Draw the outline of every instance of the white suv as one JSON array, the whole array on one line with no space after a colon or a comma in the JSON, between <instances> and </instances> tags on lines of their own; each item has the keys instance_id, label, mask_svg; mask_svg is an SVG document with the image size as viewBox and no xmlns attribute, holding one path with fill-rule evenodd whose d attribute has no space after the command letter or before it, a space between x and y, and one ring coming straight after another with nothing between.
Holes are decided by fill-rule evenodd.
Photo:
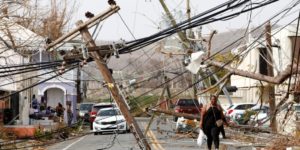
<instances>
[{"instance_id":1,"label":"white suv","mask_svg":"<svg viewBox=\"0 0 300 150\"><path fill-rule=\"evenodd\" d=\"M93 131L95 135L100 134L104 132L114 132L112 131L122 132L124 133L129 132L129 127L126 122L124 117L121 113L119 109L112 107L110 108L104 108L99 110L95 119L93 123Z\"/></svg>"}]
</instances>

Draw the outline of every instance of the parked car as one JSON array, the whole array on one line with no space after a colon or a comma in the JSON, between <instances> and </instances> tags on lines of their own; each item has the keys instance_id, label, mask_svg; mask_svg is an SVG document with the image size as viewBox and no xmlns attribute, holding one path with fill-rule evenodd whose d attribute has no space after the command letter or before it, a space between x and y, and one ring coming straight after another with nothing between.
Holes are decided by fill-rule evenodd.
<instances>
[{"instance_id":1,"label":"parked car","mask_svg":"<svg viewBox=\"0 0 300 150\"><path fill-rule=\"evenodd\" d=\"M78 114L79 112L79 116L81 119L82 117L84 121L88 122L89 120L89 113L91 112L92 108L95 103L82 103L79 105Z\"/></svg>"},{"instance_id":2,"label":"parked car","mask_svg":"<svg viewBox=\"0 0 300 150\"><path fill-rule=\"evenodd\" d=\"M269 112L260 111L256 114L252 115L251 116L249 120L249 123L248 124L253 126L268 127L270 126L270 121L265 121L270 117Z\"/></svg>"},{"instance_id":3,"label":"parked car","mask_svg":"<svg viewBox=\"0 0 300 150\"><path fill-rule=\"evenodd\" d=\"M237 116L237 114L243 114L245 111L246 110L251 108L255 106L257 104L253 103L240 103L238 104L234 104L230 106L226 109L225 116L227 116L231 118L236 118Z\"/></svg>"},{"instance_id":4,"label":"parked car","mask_svg":"<svg viewBox=\"0 0 300 150\"><path fill-rule=\"evenodd\" d=\"M235 104L230 106L226 111L225 116L235 123L240 124L247 124L250 119L252 115L255 115L259 113L265 113L267 114L269 110L269 107L267 106L262 105L253 103L243 103L241 104Z\"/></svg>"},{"instance_id":5,"label":"parked car","mask_svg":"<svg viewBox=\"0 0 300 150\"><path fill-rule=\"evenodd\" d=\"M293 107L294 113L295 111L295 116L297 121L300 120L300 104L294 104Z\"/></svg>"},{"instance_id":6,"label":"parked car","mask_svg":"<svg viewBox=\"0 0 300 150\"><path fill-rule=\"evenodd\" d=\"M126 122L124 117L120 112L120 110L114 107L109 107L111 108L104 108L99 110L95 119L93 123L93 131L95 136L104 132L111 132L115 131L125 133L128 131L129 131L129 127Z\"/></svg>"},{"instance_id":7,"label":"parked car","mask_svg":"<svg viewBox=\"0 0 300 150\"><path fill-rule=\"evenodd\" d=\"M199 103L197 99L178 99L175 104L174 107L174 111L178 113L185 113L197 115L200 115L200 107ZM174 116L174 121L176 122L178 118Z\"/></svg>"},{"instance_id":8,"label":"parked car","mask_svg":"<svg viewBox=\"0 0 300 150\"><path fill-rule=\"evenodd\" d=\"M89 115L90 128L92 131L93 127L93 123L99 110L105 108L117 107L116 106L114 103L96 103L98 104L94 104L91 111Z\"/></svg>"}]
</instances>

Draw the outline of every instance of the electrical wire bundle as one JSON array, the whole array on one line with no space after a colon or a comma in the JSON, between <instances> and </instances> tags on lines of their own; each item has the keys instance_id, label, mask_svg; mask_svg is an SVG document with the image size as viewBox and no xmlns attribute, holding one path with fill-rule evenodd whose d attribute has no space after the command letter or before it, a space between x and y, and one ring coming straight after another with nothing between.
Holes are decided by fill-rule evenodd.
<instances>
[{"instance_id":1,"label":"electrical wire bundle","mask_svg":"<svg viewBox=\"0 0 300 150\"><path fill-rule=\"evenodd\" d=\"M31 84L31 85L20 90L12 93L11 94L0 97L0 99L5 99L3 98L11 97L10 96L26 90L45 82L55 78L61 75L62 74L67 72L78 67L80 62L79 60L73 60L66 63L62 72L61 68L62 70L61 65L65 63L61 60L57 60L59 61L46 62L34 63L28 63L20 65L12 65L4 66L0 68L0 77L9 77L35 71L46 70L44 69L48 69L51 71L46 72L36 75L31 76L27 78L25 78L8 83L0 84L0 87L31 79L39 77L39 76L48 75L51 73L60 72L59 74L53 75L48 78L47 78L36 83Z\"/></svg>"},{"instance_id":2,"label":"electrical wire bundle","mask_svg":"<svg viewBox=\"0 0 300 150\"><path fill-rule=\"evenodd\" d=\"M190 19L189 19L175 25L177 26L174 27L170 27L150 36L132 41L126 42L127 46L119 50L119 54L123 54L132 52L154 43L162 39L172 35L178 32L179 31L181 31L193 28L199 26L218 21L223 20L227 20L244 13L267 5L275 2L279 0L266 0L259 2L255 3L251 3L251 2L251 0L231 0L206 11L195 16ZM235 11L233 13L233 10L241 7L244 6L241 10ZM225 13L230 12L228 15L222 16L221 15ZM250 3L249 5L246 5L246 3Z\"/></svg>"},{"instance_id":3,"label":"electrical wire bundle","mask_svg":"<svg viewBox=\"0 0 300 150\"><path fill-rule=\"evenodd\" d=\"M279 21L283 18L294 8L300 3L299 1L297 1L289 7L280 11L280 12L275 15L263 23L259 26L252 30L250 31L253 32L257 30L262 26L264 25L269 21L281 15L281 17L277 20L276 20L272 26L276 25ZM227 65L231 63L234 59L233 59L223 64L224 65L213 72L212 72L204 76L191 84L187 87L181 91L180 91L174 95L173 95L171 99L179 95L185 91L192 87L196 84L202 81L208 77L221 70ZM187 70L183 72L159 85L153 89L145 92L133 99L133 102L135 102L135 100L143 96L148 94L148 93L156 90L166 84L182 75L187 72ZM263 34L263 33L255 39L245 50L240 52L239 54L235 55L235 57L240 56L243 52L243 55L247 54L252 48L256 46L256 44L255 43L260 39ZM228 47L245 37L245 35L244 35L233 42L223 48L212 55L208 58L203 61L205 61L210 59L216 55L217 54L223 51ZM277 32L272 34L272 36L273 36L278 33L282 30L286 28L287 25L289 25L299 18L295 18L284 26L280 28ZM153 108L159 106L157 105L155 106L153 106ZM143 99L146 100L147 98Z\"/></svg>"}]
</instances>

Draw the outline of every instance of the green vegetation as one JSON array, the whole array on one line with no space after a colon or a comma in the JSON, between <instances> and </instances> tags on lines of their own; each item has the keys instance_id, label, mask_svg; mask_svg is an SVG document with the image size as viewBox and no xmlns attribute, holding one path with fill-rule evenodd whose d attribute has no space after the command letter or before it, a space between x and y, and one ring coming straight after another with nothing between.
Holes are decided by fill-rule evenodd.
<instances>
[{"instance_id":1,"label":"green vegetation","mask_svg":"<svg viewBox=\"0 0 300 150\"><path fill-rule=\"evenodd\" d=\"M35 138L43 141L44 140L49 140L53 138L53 133L50 131L42 131L41 129L37 129L34 134L34 136Z\"/></svg>"},{"instance_id":2,"label":"green vegetation","mask_svg":"<svg viewBox=\"0 0 300 150\"><path fill-rule=\"evenodd\" d=\"M214 60L220 62L224 63L228 63L230 60L231 62L233 58L234 60L234 55L230 53L224 53L222 54L217 54L214 58ZM216 73L219 78L221 78L226 74L229 72L223 69L221 70ZM213 70L217 70L219 68L215 68L215 66ZM215 82L217 81L212 81Z\"/></svg>"},{"instance_id":3,"label":"green vegetation","mask_svg":"<svg viewBox=\"0 0 300 150\"><path fill-rule=\"evenodd\" d=\"M153 95L154 96L146 95L148 96L136 97L138 98L132 97L129 98L129 102L128 102L131 109L130 111L133 116L144 116L145 114L144 112L145 108L155 105L158 100L159 96Z\"/></svg>"}]
</instances>

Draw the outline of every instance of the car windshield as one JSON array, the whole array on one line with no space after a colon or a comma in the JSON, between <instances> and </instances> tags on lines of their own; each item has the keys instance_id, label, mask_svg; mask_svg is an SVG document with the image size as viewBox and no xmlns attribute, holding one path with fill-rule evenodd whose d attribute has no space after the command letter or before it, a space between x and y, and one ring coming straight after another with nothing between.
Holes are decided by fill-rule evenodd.
<instances>
[{"instance_id":1,"label":"car windshield","mask_svg":"<svg viewBox=\"0 0 300 150\"><path fill-rule=\"evenodd\" d=\"M108 110L100 110L97 115L100 116L111 116L120 115L120 114L119 110L115 109L110 109Z\"/></svg>"},{"instance_id":2,"label":"car windshield","mask_svg":"<svg viewBox=\"0 0 300 150\"><path fill-rule=\"evenodd\" d=\"M93 105L94 104L81 104L80 106L80 110L91 110L91 109Z\"/></svg>"},{"instance_id":3,"label":"car windshield","mask_svg":"<svg viewBox=\"0 0 300 150\"><path fill-rule=\"evenodd\" d=\"M236 106L236 108L234 109L239 110L245 110L250 108L256 105L254 104L243 104Z\"/></svg>"},{"instance_id":4,"label":"car windshield","mask_svg":"<svg viewBox=\"0 0 300 150\"><path fill-rule=\"evenodd\" d=\"M229 109L233 107L235 105L231 105L226 109Z\"/></svg>"},{"instance_id":5,"label":"car windshield","mask_svg":"<svg viewBox=\"0 0 300 150\"><path fill-rule=\"evenodd\" d=\"M97 105L93 106L93 110L94 112L98 112L100 109L113 107L114 106L110 104L108 105Z\"/></svg>"},{"instance_id":6,"label":"car windshield","mask_svg":"<svg viewBox=\"0 0 300 150\"><path fill-rule=\"evenodd\" d=\"M189 99L181 99L179 100L177 105L182 106L195 106L195 105L199 106L199 104L197 100Z\"/></svg>"}]
</instances>

